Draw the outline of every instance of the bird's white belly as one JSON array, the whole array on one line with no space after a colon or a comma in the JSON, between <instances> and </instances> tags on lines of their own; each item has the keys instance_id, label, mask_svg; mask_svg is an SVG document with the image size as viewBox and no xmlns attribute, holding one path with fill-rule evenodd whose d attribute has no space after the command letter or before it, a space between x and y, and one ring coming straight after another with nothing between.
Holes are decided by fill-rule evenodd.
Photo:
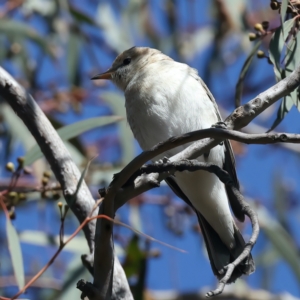
<instances>
[{"instance_id":1,"label":"bird's white belly","mask_svg":"<svg viewBox=\"0 0 300 300\"><path fill-rule=\"evenodd\" d=\"M126 93L126 102L127 120L135 137L143 150L147 150L160 142L164 141L173 136L177 136L195 130L209 127L218 121L213 105L207 95L201 89L198 91L194 89L194 94L187 91L182 92L187 97L180 97L181 93L180 91L173 95L163 96L163 91L152 91L153 96L149 98L148 94ZM227 196L224 185L215 175L204 171L190 172L177 172L175 179L179 186L195 207L206 219L219 235L225 244L229 247L234 243L234 227ZM200 161L213 163L221 167L224 161L224 146L219 145L211 150L207 160L202 156L197 159ZM186 144L166 152L153 159L156 160L165 156L170 157L181 151L189 145ZM171 101L177 97L175 104ZM155 87L159 85L152 85Z\"/></svg>"}]
</instances>

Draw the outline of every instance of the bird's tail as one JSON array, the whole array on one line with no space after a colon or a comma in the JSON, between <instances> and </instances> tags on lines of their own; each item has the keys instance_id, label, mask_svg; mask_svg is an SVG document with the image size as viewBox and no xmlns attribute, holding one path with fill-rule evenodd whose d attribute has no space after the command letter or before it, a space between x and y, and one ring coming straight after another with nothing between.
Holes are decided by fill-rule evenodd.
<instances>
[{"instance_id":1,"label":"bird's tail","mask_svg":"<svg viewBox=\"0 0 300 300\"><path fill-rule=\"evenodd\" d=\"M245 242L240 232L235 225L235 247L232 249L228 249L222 241L219 236L216 232L199 212L197 212L197 215L206 246L212 269L215 275L220 279L225 275L226 270L223 268L235 260L242 252L245 246ZM235 282L235 280L243 275L249 275L255 271L255 265L251 253L248 258L241 262L234 270L231 277L227 283Z\"/></svg>"}]
</instances>

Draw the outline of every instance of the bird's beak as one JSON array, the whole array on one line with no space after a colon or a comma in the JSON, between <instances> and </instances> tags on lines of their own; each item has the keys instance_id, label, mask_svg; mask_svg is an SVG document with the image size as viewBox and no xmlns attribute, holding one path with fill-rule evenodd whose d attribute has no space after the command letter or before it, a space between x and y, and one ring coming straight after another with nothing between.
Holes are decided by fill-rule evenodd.
<instances>
[{"instance_id":1,"label":"bird's beak","mask_svg":"<svg viewBox=\"0 0 300 300\"><path fill-rule=\"evenodd\" d=\"M115 69L111 68L109 69L105 72L100 74L98 74L92 77L91 80L104 79L111 80L112 78L112 73L116 72L115 71Z\"/></svg>"}]
</instances>

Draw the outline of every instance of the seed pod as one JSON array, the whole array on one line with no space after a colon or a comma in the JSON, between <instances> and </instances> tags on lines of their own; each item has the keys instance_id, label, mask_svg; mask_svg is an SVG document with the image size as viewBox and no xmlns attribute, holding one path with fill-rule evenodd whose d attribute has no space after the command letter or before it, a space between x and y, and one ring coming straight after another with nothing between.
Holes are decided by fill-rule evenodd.
<instances>
[{"instance_id":1,"label":"seed pod","mask_svg":"<svg viewBox=\"0 0 300 300\"><path fill-rule=\"evenodd\" d=\"M27 199L27 195L24 193L19 193L19 200L22 201L26 200Z\"/></svg>"},{"instance_id":2,"label":"seed pod","mask_svg":"<svg viewBox=\"0 0 300 300\"><path fill-rule=\"evenodd\" d=\"M10 172L14 172L15 168L14 164L12 162L8 162L6 165L6 170L8 170Z\"/></svg>"},{"instance_id":3,"label":"seed pod","mask_svg":"<svg viewBox=\"0 0 300 300\"><path fill-rule=\"evenodd\" d=\"M43 177L42 180L42 185L45 186L48 184L49 180L47 177Z\"/></svg>"},{"instance_id":4,"label":"seed pod","mask_svg":"<svg viewBox=\"0 0 300 300\"><path fill-rule=\"evenodd\" d=\"M263 31L263 27L262 24L258 23L257 22L254 26L254 29L257 31L261 31L259 32Z\"/></svg>"},{"instance_id":5,"label":"seed pod","mask_svg":"<svg viewBox=\"0 0 300 300\"><path fill-rule=\"evenodd\" d=\"M254 41L257 37L256 34L252 33L249 33L249 39L250 41Z\"/></svg>"},{"instance_id":6,"label":"seed pod","mask_svg":"<svg viewBox=\"0 0 300 300\"><path fill-rule=\"evenodd\" d=\"M257 57L260 58L260 59L265 57L265 55L264 51L260 50L258 50L257 53Z\"/></svg>"},{"instance_id":7,"label":"seed pod","mask_svg":"<svg viewBox=\"0 0 300 300\"><path fill-rule=\"evenodd\" d=\"M263 21L262 24L263 29L266 30L269 28L269 21Z\"/></svg>"},{"instance_id":8,"label":"seed pod","mask_svg":"<svg viewBox=\"0 0 300 300\"><path fill-rule=\"evenodd\" d=\"M45 171L43 174L44 177L49 178L51 177L51 172L49 171Z\"/></svg>"},{"instance_id":9,"label":"seed pod","mask_svg":"<svg viewBox=\"0 0 300 300\"><path fill-rule=\"evenodd\" d=\"M271 9L274 10L278 10L279 9L279 5L278 2L274 1L273 0L270 4Z\"/></svg>"}]
</instances>

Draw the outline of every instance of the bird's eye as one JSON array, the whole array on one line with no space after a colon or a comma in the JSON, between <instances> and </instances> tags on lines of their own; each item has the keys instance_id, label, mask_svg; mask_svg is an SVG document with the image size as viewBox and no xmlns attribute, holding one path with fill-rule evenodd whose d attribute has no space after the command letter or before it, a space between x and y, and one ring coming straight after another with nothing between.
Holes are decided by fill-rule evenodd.
<instances>
[{"instance_id":1,"label":"bird's eye","mask_svg":"<svg viewBox=\"0 0 300 300\"><path fill-rule=\"evenodd\" d=\"M126 57L123 61L123 64L126 65L127 65L131 62L131 58L129 56L127 59Z\"/></svg>"}]
</instances>

